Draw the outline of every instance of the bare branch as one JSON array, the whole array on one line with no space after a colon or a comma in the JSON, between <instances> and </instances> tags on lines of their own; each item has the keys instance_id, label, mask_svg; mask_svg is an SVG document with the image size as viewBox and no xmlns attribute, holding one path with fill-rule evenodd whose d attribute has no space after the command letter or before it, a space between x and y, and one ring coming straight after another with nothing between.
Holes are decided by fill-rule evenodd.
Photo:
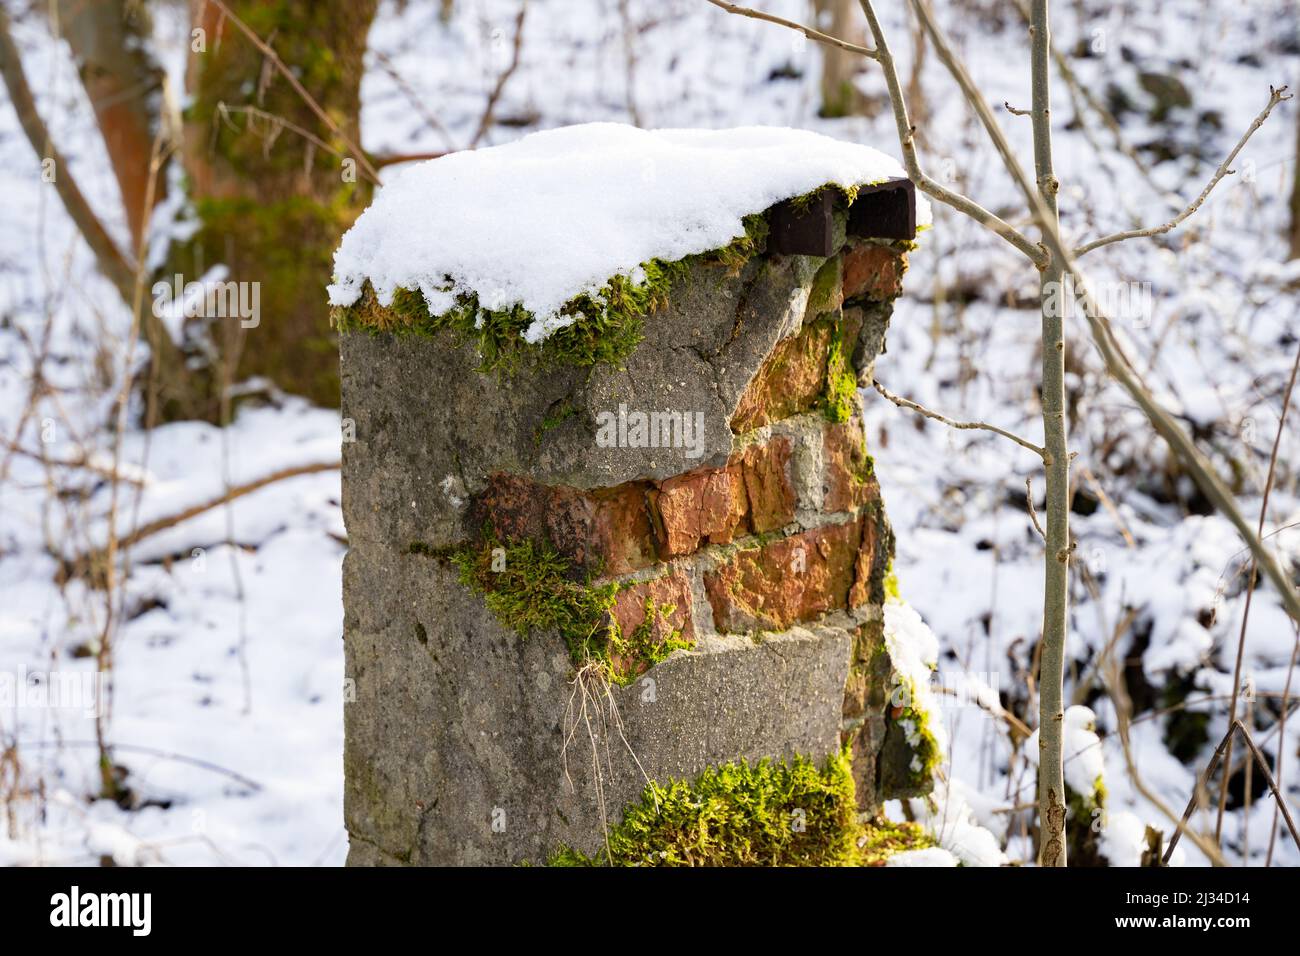
<instances>
[{"instance_id":1,"label":"bare branch","mask_svg":"<svg viewBox=\"0 0 1300 956\"><path fill-rule=\"evenodd\" d=\"M441 158L450 154L447 152L421 152L405 154L388 154L376 156L374 162L377 168L384 168L388 166L414 162L424 161Z\"/></svg>"},{"instance_id":2,"label":"bare branch","mask_svg":"<svg viewBox=\"0 0 1300 956\"><path fill-rule=\"evenodd\" d=\"M1277 724L1279 740L1286 740L1286 724L1290 708L1292 689L1292 681L1300 654L1300 624L1295 624L1295 635L1282 696L1281 711ZM1277 825L1280 806L1275 804L1273 819L1270 831L1269 845L1265 861L1265 867L1271 867L1278 828ZM1284 779L1283 757L1285 748L1279 746L1275 769L1278 779Z\"/></svg>"},{"instance_id":3,"label":"bare branch","mask_svg":"<svg viewBox=\"0 0 1300 956\"><path fill-rule=\"evenodd\" d=\"M53 162L53 184L66 210L91 249L100 272L110 280L126 303L131 305L134 295L134 267L113 241L91 207L72 176L70 167L56 147L38 111L24 72L19 52L13 40L7 11L0 5L0 71L24 132L39 158Z\"/></svg>"},{"instance_id":4,"label":"bare branch","mask_svg":"<svg viewBox=\"0 0 1300 956\"><path fill-rule=\"evenodd\" d=\"M1195 787L1179 824L1162 858L1162 863L1167 865L1183 832L1189 832L1187 825L1195 808L1198 791L1203 789L1209 782L1222 759L1227 747L1236 734L1240 733L1265 777L1295 842L1300 848L1300 835L1263 755L1259 750L1247 728L1238 720L1234 720L1216 749L1204 773Z\"/></svg>"},{"instance_id":5,"label":"bare branch","mask_svg":"<svg viewBox=\"0 0 1300 956\"><path fill-rule=\"evenodd\" d=\"M1300 367L1300 348L1296 354L1285 391L1277 429L1271 451L1267 475L1261 501L1257 530L1258 535L1263 535L1269 502L1274 485L1278 455L1287 415ZM1234 665L1232 697L1229 714L1230 724L1237 720L1242 668L1247 629L1257 577L1258 568L1257 561L1252 558ZM1215 830L1216 845L1220 843L1228 791L1226 774L1220 789ZM1229 739L1224 759L1226 764L1231 765L1233 742Z\"/></svg>"},{"instance_id":6,"label":"bare branch","mask_svg":"<svg viewBox=\"0 0 1300 956\"><path fill-rule=\"evenodd\" d=\"M873 386L883 397L902 408L906 408L958 430L986 430L1008 439L1033 452L1041 458L1044 454L1044 449L997 426L982 422L966 422L956 421L926 408L917 403L892 393L878 381L873 381Z\"/></svg>"},{"instance_id":7,"label":"bare branch","mask_svg":"<svg viewBox=\"0 0 1300 956\"><path fill-rule=\"evenodd\" d=\"M1158 717L1160 712L1147 712L1135 720L1131 719L1132 705L1124 680L1122 657L1107 653L1107 666L1099 668L1106 689L1114 705L1117 729L1127 771L1135 789L1175 825L1176 833L1173 842L1177 843L1178 835L1184 832L1216 867L1227 865L1214 842L1187 827L1187 816L1180 820L1161 796L1147 784L1138 767L1131 743L1131 725Z\"/></svg>"},{"instance_id":8,"label":"bare branch","mask_svg":"<svg viewBox=\"0 0 1300 956\"><path fill-rule=\"evenodd\" d=\"M1027 509L1034 528L1042 539L1046 542L1046 534L1039 520L1034 502L1032 486L1032 478L1026 478L1025 482L1026 492L1026 499Z\"/></svg>"},{"instance_id":9,"label":"bare branch","mask_svg":"<svg viewBox=\"0 0 1300 956\"><path fill-rule=\"evenodd\" d=\"M1130 144L1125 140L1121 129L1113 114L1097 96L1090 87L1079 80L1068 59L1049 38L1049 50L1058 72L1072 95L1079 98L1096 113L1112 135L1116 149L1131 161L1153 191L1159 193L1164 192L1154 181L1148 166ZM1026 0L1013 0L1026 24L1032 24L1032 15ZM1080 117L1080 129L1092 143L1086 126ZM1101 153L1100 148L1093 142L1094 149ZM1076 113L1081 112L1076 102Z\"/></svg>"},{"instance_id":10,"label":"bare branch","mask_svg":"<svg viewBox=\"0 0 1300 956\"><path fill-rule=\"evenodd\" d=\"M1046 251L1031 241L1008 223L971 199L945 187L924 173L920 166L915 147L915 130L909 118L905 98L894 61L872 7L867 0L860 0L876 45L875 50L851 44L794 22L722 0L707 1L730 13L781 25L799 32L812 39L877 60L883 69L893 110L905 168L909 179L926 194L968 216L1003 238L1040 268L1045 267L1048 257Z\"/></svg>"},{"instance_id":11,"label":"bare branch","mask_svg":"<svg viewBox=\"0 0 1300 956\"><path fill-rule=\"evenodd\" d=\"M712 4L730 13L783 26L801 33L809 39L874 59L879 57L877 50L872 49L851 43L826 34L812 28L784 18L722 0L707 0Z\"/></svg>"},{"instance_id":12,"label":"bare branch","mask_svg":"<svg viewBox=\"0 0 1300 956\"><path fill-rule=\"evenodd\" d=\"M527 0L521 0L519 11L516 17L511 61L507 67L498 77L495 85L490 94L476 131L469 145L470 150L475 148L486 134L492 125L496 106L509 80L517 70L521 57L524 25L528 7Z\"/></svg>"},{"instance_id":13,"label":"bare branch","mask_svg":"<svg viewBox=\"0 0 1300 956\"><path fill-rule=\"evenodd\" d=\"M1036 190L1028 185L1029 181L989 107L968 73L955 56L945 36L940 32L929 5L923 0L912 0L913 9L935 48L936 54L957 83L988 133L999 156L1021 189L1029 206L1037 212L1048 213ZM1035 246L1038 255L1030 257L1040 269L1046 268L1049 257L1041 247ZM871 10L870 0L861 0L864 10ZM872 11L868 14L870 22L879 26Z\"/></svg>"},{"instance_id":14,"label":"bare branch","mask_svg":"<svg viewBox=\"0 0 1300 956\"><path fill-rule=\"evenodd\" d=\"M126 535L117 537L110 528L110 542L115 542L115 548L128 548L146 538L206 512L280 481L309 474L338 470L340 466L339 462L320 462L286 468L240 485L232 486L220 496L187 508L175 514L156 519L136 528ZM98 559L113 548L104 551L81 556L70 563L74 566L95 567Z\"/></svg>"},{"instance_id":15,"label":"bare branch","mask_svg":"<svg viewBox=\"0 0 1300 956\"><path fill-rule=\"evenodd\" d=\"M253 119L259 119L270 125L273 134L267 138L274 141L281 129L287 129L319 148L338 158L349 158L345 152L336 148L312 132L284 117L254 106L230 106L223 101L216 104L214 119L223 121L233 130L238 131L238 127L229 119L233 115L245 115ZM374 185L382 185L378 180L374 180ZM251 131L253 124L249 123L247 128Z\"/></svg>"},{"instance_id":16,"label":"bare branch","mask_svg":"<svg viewBox=\"0 0 1300 956\"><path fill-rule=\"evenodd\" d=\"M401 74L388 56L381 51L373 51L377 62L393 81L403 95L413 111L420 115L428 127L438 133L442 139L448 152L453 151L457 148L448 130ZM381 169L383 164L377 161L375 165Z\"/></svg>"},{"instance_id":17,"label":"bare branch","mask_svg":"<svg viewBox=\"0 0 1300 956\"><path fill-rule=\"evenodd\" d=\"M1014 157L1006 165L1040 225L1045 247L1061 262L1063 270L1071 276L1093 339L1109 371L1135 402L1158 433L1182 461L1210 502L1232 523L1278 591L1290 618L1300 623L1300 594L1274 554L1267 549L1239 508L1231 492L1175 418L1160 405L1124 353L1103 310L1089 292L1089 286L1072 253L1067 249L1051 214ZM965 68L954 56L945 36L926 14L928 6L921 0L912 3L923 17L938 54L981 117L1000 154L1010 155L1005 139ZM870 0L861 0L866 9ZM1281 91L1270 90L1271 97Z\"/></svg>"},{"instance_id":18,"label":"bare branch","mask_svg":"<svg viewBox=\"0 0 1300 956\"><path fill-rule=\"evenodd\" d=\"M1092 240L1077 247L1073 252L1076 258L1101 247L1134 238L1158 236L1170 232L1197 211L1217 184L1227 176L1235 173L1231 164L1252 136L1266 120L1278 103L1292 98L1285 85L1275 89L1271 87L1267 105L1256 117L1233 149L1223 161L1196 199L1171 220L1158 226L1119 232Z\"/></svg>"},{"instance_id":19,"label":"bare branch","mask_svg":"<svg viewBox=\"0 0 1300 956\"><path fill-rule=\"evenodd\" d=\"M1114 502L1087 465L1083 463L1080 467L1080 473L1090 486L1098 499L1109 513L1121 535L1130 549L1136 548L1136 542L1131 532L1119 512Z\"/></svg>"},{"instance_id":20,"label":"bare branch","mask_svg":"<svg viewBox=\"0 0 1300 956\"><path fill-rule=\"evenodd\" d=\"M910 179L925 193L973 219L1000 236L1024 254L1039 268L1046 267L1048 255L1042 247L1034 243L998 216L967 197L948 189L924 174L920 167L914 143L914 130L910 122L904 95L892 54L870 0L859 0L867 19L888 89L906 170Z\"/></svg>"}]
</instances>

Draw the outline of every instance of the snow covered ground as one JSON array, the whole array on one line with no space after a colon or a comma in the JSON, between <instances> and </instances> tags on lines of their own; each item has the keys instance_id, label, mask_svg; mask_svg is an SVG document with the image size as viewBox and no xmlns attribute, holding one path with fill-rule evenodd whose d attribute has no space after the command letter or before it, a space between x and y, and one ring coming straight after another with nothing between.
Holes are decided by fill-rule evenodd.
<instances>
[{"instance_id":1,"label":"snow covered ground","mask_svg":"<svg viewBox=\"0 0 1300 956\"><path fill-rule=\"evenodd\" d=\"M291 400L244 412L228 430L187 423L113 439L114 393L138 356L125 353L127 318L58 204L8 105L0 106L0 180L7 228L0 231L0 676L0 862L341 864L347 848L341 820L342 659L339 569L345 547L338 505L338 415ZM1136 863L1144 824L1172 828L1126 772L1104 665L1118 658L1137 710L1130 741L1146 789L1179 811L1222 732L1245 594L1242 545L1224 519L1211 514L1122 392L1108 382L1075 321L1068 366L1077 493L1068 700L1094 710L1097 730L1080 729L1078 766L1102 766L1110 804L1102 846L1113 863ZM1025 477L1041 485L1032 455L986 432L953 432L866 394L868 436L897 538L900 591L938 636L949 749L936 809L916 807L961 862L1033 859L1016 806L1033 800L1033 771L978 684L1001 692L1000 706L1034 725L1025 683L1041 618L1041 545L1025 514ZM1110 245L1083 260L1101 290L1132 297L1124 329L1148 379L1238 486L1245 511L1254 516L1296 347L1298 267L1285 264L1288 185L1295 159L1295 102L1281 105L1191 223L1163 239ZM1141 3L1086 0L1056 9L1057 45L1093 51L1071 62L1083 81L1122 113L1124 139L1138 148L1149 175L1112 148L1111 134L1058 88L1054 115L1063 230L1076 240L1164 219L1194 195L1266 101L1269 87L1297 79L1300 15L1294 0ZM728 15L700 0L532 0L519 65L483 142L502 143L535 129L600 120L664 127L795 126L898 154L879 71L868 63L859 86L881 109L872 118L818 119L819 48L789 30ZM955 418L991 421L1037 442L1035 273L1006 244L942 207L916 255L877 373L887 387ZM368 150L405 153L465 147L473 138L487 95L511 57L516 0L457 0L451 23L440 23L436 4L387 4L372 32L362 123ZM931 50L917 68L903 4L880 4L913 105L926 170L1023 225L1013 186ZM35 17L14 24L43 112L82 186L117 237L126 227L92 118L68 59ZM946 0L935 6L1016 147L1029 156L1029 122L1000 108L1029 105L1028 54L1015 6L991 0ZM1247 717L1272 760L1282 753L1291 802L1300 794L1300 721L1291 721L1280 748L1274 722L1296 636L1269 586L1255 592L1246 640ZM294 467L304 472L181 522L129 548L130 579L113 596L60 577L60 560L95 548L115 512L120 530L206 503L236 485ZM1283 438L1266 527L1280 552L1300 560L1300 505L1300 432L1293 417ZM1233 804L1223 830L1227 857L1262 864L1275 811L1259 797L1247 813ZM1161 709L1208 696L1206 739L1175 756ZM96 723L104 725L133 797L132 807L97 801ZM1177 75L1193 100L1156 123L1146 75ZM104 630L114 635L111 710L97 723L94 709L111 699L88 676ZM186 25L164 16L157 30L178 75ZM763 9L806 20L805 0L765 0ZM1273 864L1300 865L1300 854L1283 834ZM1184 841L1184 863L1205 860Z\"/></svg>"}]
</instances>

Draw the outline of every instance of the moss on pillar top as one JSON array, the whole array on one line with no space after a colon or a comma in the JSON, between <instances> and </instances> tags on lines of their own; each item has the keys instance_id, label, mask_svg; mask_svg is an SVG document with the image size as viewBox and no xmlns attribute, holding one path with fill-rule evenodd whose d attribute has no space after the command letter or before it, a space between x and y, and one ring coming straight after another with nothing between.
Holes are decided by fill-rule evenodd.
<instances>
[{"instance_id":1,"label":"moss on pillar top","mask_svg":"<svg viewBox=\"0 0 1300 956\"><path fill-rule=\"evenodd\" d=\"M598 291L575 296L560 309L561 315L575 319L534 346L523 337L537 317L520 304L504 310L484 308L475 293L462 294L453 309L434 315L420 292L398 288L389 307L382 306L369 283L355 304L332 309L332 322L342 332L364 331L433 336L447 331L457 344L473 343L481 358L480 371L509 375L525 364L588 366L603 364L618 366L644 338L644 317L667 306L672 286L696 266L716 266L737 273L751 259L764 252L769 225L762 213L744 217L744 233L718 249L674 261L652 260L639 266L640 281L624 276L613 276Z\"/></svg>"}]
</instances>

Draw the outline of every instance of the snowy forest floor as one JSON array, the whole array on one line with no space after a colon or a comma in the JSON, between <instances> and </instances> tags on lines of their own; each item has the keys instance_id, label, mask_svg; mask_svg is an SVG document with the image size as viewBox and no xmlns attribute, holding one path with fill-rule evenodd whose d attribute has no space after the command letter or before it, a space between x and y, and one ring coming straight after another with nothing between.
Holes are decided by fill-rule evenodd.
<instances>
[{"instance_id":1,"label":"snowy forest floor","mask_svg":"<svg viewBox=\"0 0 1300 956\"><path fill-rule=\"evenodd\" d=\"M54 673L90 675L111 600L115 663L107 734L126 773L133 805L87 800L99 789L95 724L84 707L0 707L0 863L338 864L343 861L341 563L347 543L339 509L339 415L290 398L245 410L227 430L193 422L125 434L114 471L113 399L137 356L125 352L129 320L57 201L7 102L0 109L0 177L7 227L0 234L0 670L23 691ZM1113 864L1136 863L1144 824L1173 829L1126 773L1104 661L1118 659L1135 712L1131 746L1145 786L1180 811L1225 726L1249 563L1230 524L1210 510L1072 323L1067 373L1076 494L1067 701L1092 707L1101 740L1075 759L1103 770L1109 800L1102 849ZM1041 623L1042 546L1025 511L1025 478L1043 494L1037 460L989 432L954 432L865 393L867 436L897 538L900 592L939 636L949 754L930 824L951 847L982 826L1013 861L1029 861L1033 768L1000 720L978 705L981 683L999 692L1002 706L1035 724L1037 710L1026 680ZM1151 297L1122 326L1144 373L1237 488L1246 514L1256 516L1297 337L1300 264L1286 262L1287 202L1295 164L1295 101L1280 106L1193 220L1164 238L1111 245L1084 260L1098 286ZM1126 2L1081 1L1056 7L1055 36L1083 83L1117 110L1139 162L1116 150L1110 133L1058 85L1053 110L1063 230L1073 240L1165 220L1196 194L1277 86L1300 78L1300 9L1294 0ZM899 153L879 70L867 62L857 82L874 115L832 121L818 118L819 47L782 28L728 15L701 0L533 0L525 26L520 67L506 86L486 143L501 143L539 128L601 119L657 127L794 125ZM940 206L915 255L876 376L892 390L957 419L989 421L1039 442L1036 274L1008 245ZM458 0L448 24L433 3L385 4L372 32L361 124L371 152L430 152L467 146L511 50L516 0ZM988 141L931 50L918 63L904 4L879 4L910 90L924 167L1019 225L1029 225ZM43 112L82 187L120 238L126 225L93 118L67 54L38 17L14 24ZM1030 124L1001 106L1028 107L1029 63L1024 27L1013 5L991 0L941 0L936 7L1021 156L1030 156ZM1244 714L1294 800L1300 793L1300 719L1275 729L1296 635L1271 588L1256 590L1246 636ZM102 544L115 511L120 529L177 513L243 482L309 464L325 469L276 483L140 541L124 556L131 574L116 595L59 578L60 559ZM1275 816L1257 773L1234 786L1223 838L1228 861L1263 864ZM1265 532L1291 563L1300 557L1300 428L1293 416L1283 437ZM158 44L178 81L189 32L179 4L157 17ZM763 9L806 21L805 0L766 0ZM1279 834L1273 865L1300 865L1300 850ZM1173 76L1189 97L1161 111L1157 95ZM1206 862L1184 841L1181 862Z\"/></svg>"}]
</instances>

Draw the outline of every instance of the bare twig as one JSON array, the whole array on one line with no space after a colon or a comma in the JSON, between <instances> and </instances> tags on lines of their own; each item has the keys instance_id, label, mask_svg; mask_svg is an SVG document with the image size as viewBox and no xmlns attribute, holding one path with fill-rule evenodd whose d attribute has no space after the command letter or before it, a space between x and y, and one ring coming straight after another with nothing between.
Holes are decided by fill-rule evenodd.
<instances>
[{"instance_id":1,"label":"bare twig","mask_svg":"<svg viewBox=\"0 0 1300 956\"><path fill-rule=\"evenodd\" d=\"M1261 501L1256 533L1262 537L1270 498L1275 481L1277 460L1288 411L1300 366L1300 348L1296 354L1284 394L1278 425L1272 445L1267 475ZM1257 577L1258 563L1252 556L1234 665L1232 697L1229 714L1229 723L1236 722L1246 635ZM1227 797L1227 781L1226 774L1220 789L1215 830L1215 842L1220 844ZM1233 741L1229 739L1225 755L1225 763L1231 765Z\"/></svg>"},{"instance_id":2,"label":"bare twig","mask_svg":"<svg viewBox=\"0 0 1300 956\"><path fill-rule=\"evenodd\" d=\"M8 15L4 7L0 5L0 71L23 130L37 155L53 164L53 184L66 210L91 249L100 272L108 278L128 304L133 300L134 267L113 241L78 186L65 159L54 145L49 132L39 114L23 68L19 52L13 40Z\"/></svg>"},{"instance_id":3,"label":"bare twig","mask_svg":"<svg viewBox=\"0 0 1300 956\"><path fill-rule=\"evenodd\" d=\"M507 84L516 71L520 63L523 42L524 28L528 5L527 0L521 0L520 6L515 22L511 61L504 71L499 75L488 99L476 131L469 144L470 149L476 148L491 127L494 119L495 110Z\"/></svg>"},{"instance_id":4,"label":"bare twig","mask_svg":"<svg viewBox=\"0 0 1300 956\"><path fill-rule=\"evenodd\" d=\"M1112 656L1108 667L1101 671L1104 683L1115 708L1118 734L1128 774L1136 790L1175 825L1175 836L1171 842L1170 851L1181 833L1187 832L1189 837L1216 867L1226 865L1221 853L1213 841L1187 828L1187 816L1180 821L1164 799L1154 790L1147 785L1140 772L1133 754L1130 739L1132 705L1125 686L1120 661ZM1163 862L1167 864L1168 860L1167 854Z\"/></svg>"},{"instance_id":5,"label":"bare twig","mask_svg":"<svg viewBox=\"0 0 1300 956\"><path fill-rule=\"evenodd\" d=\"M215 498L189 507L175 514L156 519L140 526L125 535L115 538L117 546L123 548L133 545L144 539L229 502L252 493L277 482L299 476L337 470L341 467L339 462L321 462L285 468L246 483L230 486L226 492ZM73 562L78 564L88 559L84 557ZM110 528L110 540L115 537Z\"/></svg>"},{"instance_id":6,"label":"bare twig","mask_svg":"<svg viewBox=\"0 0 1300 956\"><path fill-rule=\"evenodd\" d=\"M1170 220L1158 226L1119 232L1092 240L1077 247L1073 255L1078 258L1095 249L1118 242L1138 237L1152 237L1164 234L1174 229L1199 209L1212 190L1224 178L1235 173L1230 165L1252 136L1266 120L1278 103L1292 98L1285 85L1277 89L1270 87L1270 95L1267 105L1256 117L1233 149L1218 167L1214 174L1198 196L1181 212Z\"/></svg>"},{"instance_id":7,"label":"bare twig","mask_svg":"<svg viewBox=\"0 0 1300 956\"><path fill-rule=\"evenodd\" d=\"M1136 548L1136 542L1113 501L1100 483L1086 464L1080 464L1080 474L1091 487L1116 524L1129 549Z\"/></svg>"},{"instance_id":8,"label":"bare twig","mask_svg":"<svg viewBox=\"0 0 1300 956\"><path fill-rule=\"evenodd\" d=\"M273 130L272 139L279 133L280 129L287 129L319 148L341 159L350 158L349 154L333 146L320 137L303 127L284 117L253 106L232 106L220 101L216 107L214 120L224 120L231 129L238 129L228 118L232 115L244 114L254 119L259 119L269 124ZM367 171L372 167L368 167L361 169L374 185L383 185Z\"/></svg>"},{"instance_id":9,"label":"bare twig","mask_svg":"<svg viewBox=\"0 0 1300 956\"><path fill-rule=\"evenodd\" d=\"M418 162L441 158L450 154L446 152L420 152L418 153L380 155L374 158L374 165L378 168L412 162Z\"/></svg>"},{"instance_id":10,"label":"bare twig","mask_svg":"<svg viewBox=\"0 0 1300 956\"><path fill-rule=\"evenodd\" d=\"M636 45L636 31L632 21L629 0L619 0L618 7L621 24L624 64L625 101L629 119L634 126L641 127L643 123L636 99L636 80L638 64Z\"/></svg>"},{"instance_id":11,"label":"bare twig","mask_svg":"<svg viewBox=\"0 0 1300 956\"><path fill-rule=\"evenodd\" d=\"M878 59L877 51L829 35L812 28L784 18L722 0L707 0L712 4L730 13L783 26L801 33L809 39L870 58Z\"/></svg>"},{"instance_id":12,"label":"bare twig","mask_svg":"<svg viewBox=\"0 0 1300 956\"><path fill-rule=\"evenodd\" d=\"M1046 534L1039 520L1034 501L1032 486L1032 478L1025 479L1027 509L1034 528L1042 539L1046 542Z\"/></svg>"},{"instance_id":13,"label":"bare twig","mask_svg":"<svg viewBox=\"0 0 1300 956\"><path fill-rule=\"evenodd\" d=\"M1262 754L1258 749L1248 729L1239 721L1233 721L1215 751L1209 764L1190 798L1179 825L1166 850L1161 862L1167 865L1182 833L1187 831L1187 823L1195 809L1198 790L1205 788L1219 764L1230 741L1236 734L1240 733L1265 778L1298 848L1300 848L1300 837L1285 801Z\"/></svg>"},{"instance_id":14,"label":"bare twig","mask_svg":"<svg viewBox=\"0 0 1300 956\"><path fill-rule=\"evenodd\" d=\"M1062 279L1061 262L1054 257L1040 273L1041 369L1041 415L1044 432L1045 500L1046 518L1042 650L1040 677L1040 778L1039 783L1040 863L1045 866L1067 865L1064 818L1045 811L1055 805L1057 792L1064 803L1065 787L1061 760L1064 710L1064 660L1068 628L1070 532L1069 456L1065 415L1065 343L1063 310L1049 307ZM1057 195L1059 184L1054 173L1051 133L1050 23L1048 0L1033 0L1031 30L1031 117L1035 174L1042 229L1058 228ZM913 4L934 40L935 27L927 4L917 0ZM937 45L941 61L950 59L947 44Z\"/></svg>"},{"instance_id":15,"label":"bare twig","mask_svg":"<svg viewBox=\"0 0 1300 956\"><path fill-rule=\"evenodd\" d=\"M873 386L882 396L896 405L912 410L926 417L940 422L952 428L962 430L984 430L994 433L1010 440L1041 457L1045 453L1041 447L997 426L982 422L967 422L957 421L932 411L917 403L892 393L878 381L873 381Z\"/></svg>"},{"instance_id":16,"label":"bare twig","mask_svg":"<svg viewBox=\"0 0 1300 956\"><path fill-rule=\"evenodd\" d=\"M1020 251L1040 268L1046 267L1048 258L1047 252L993 213L966 197L944 187L923 173L920 167L914 143L915 131L910 122L906 103L894 61L872 4L866 0L859 0L877 48L877 58L883 71L893 111L906 171L918 188L935 199L948 205L990 229Z\"/></svg>"},{"instance_id":17,"label":"bare twig","mask_svg":"<svg viewBox=\"0 0 1300 956\"><path fill-rule=\"evenodd\" d=\"M1047 264L1048 253L997 215L968 197L949 189L925 174L921 168L915 145L916 130L911 124L906 101L892 54L886 45L880 42L883 34L873 8L866 2L861 3L876 44L876 49L858 47L793 22L721 0L706 0L730 13L774 23L800 32L812 39L856 52L879 62L885 77L907 175L917 187L932 198L949 206L980 223L1005 240L1041 268Z\"/></svg>"},{"instance_id":18,"label":"bare twig","mask_svg":"<svg viewBox=\"0 0 1300 956\"><path fill-rule=\"evenodd\" d=\"M1277 754L1275 770L1278 780L1284 781L1283 765L1285 753L1286 727L1292 690L1292 680L1300 654L1300 624L1295 624L1295 633L1281 705L1281 711L1277 726L1280 744L1277 749ZM1278 816L1281 808L1275 804L1273 819L1270 830L1270 838L1264 867L1271 867L1278 828Z\"/></svg>"},{"instance_id":19,"label":"bare twig","mask_svg":"<svg viewBox=\"0 0 1300 956\"><path fill-rule=\"evenodd\" d=\"M952 52L946 38L930 18L925 20L937 53L982 120L1012 176L1040 226L1048 254L1060 260L1064 272L1073 279L1091 335L1109 371L1132 398L1160 436L1183 463L1205 496L1234 526L1280 594L1289 616L1300 623L1300 596L1289 576L1244 516L1229 489L1174 416L1161 406L1123 351L1106 316L1090 292L1088 282L1062 238L1051 213L1013 155L1001 131L970 76ZM913 0L914 6L923 12L927 5ZM861 0L865 9L870 9L869 0ZM1270 89L1270 99L1278 91Z\"/></svg>"},{"instance_id":20,"label":"bare twig","mask_svg":"<svg viewBox=\"0 0 1300 956\"><path fill-rule=\"evenodd\" d=\"M210 771L227 777L252 791L263 791L262 784L238 772L204 759L142 745L116 743L114 749L155 757L164 760L182 763ZM24 741L21 746L28 749L36 749L57 746L72 746L95 747L97 743L91 740L61 740L57 741Z\"/></svg>"},{"instance_id":21,"label":"bare twig","mask_svg":"<svg viewBox=\"0 0 1300 956\"><path fill-rule=\"evenodd\" d=\"M1125 140L1121 129L1113 114L1086 83L1081 82L1068 59L1049 38L1050 52L1059 74L1066 84L1069 91L1080 99L1095 112L1111 133L1116 149L1130 160L1153 191L1163 195L1164 191L1153 180L1150 169L1133 147ZM1027 0L1013 0L1027 25L1031 25L1032 19ZM1080 129L1087 135L1086 126L1080 116Z\"/></svg>"},{"instance_id":22,"label":"bare twig","mask_svg":"<svg viewBox=\"0 0 1300 956\"><path fill-rule=\"evenodd\" d=\"M381 51L373 51L376 59L382 69L389 75L412 109L423 119L427 126L437 132L443 141L447 151L455 151L456 145L449 132L436 115L431 111L426 103L399 72L389 56ZM382 163L375 161L376 168L382 168Z\"/></svg>"}]
</instances>

